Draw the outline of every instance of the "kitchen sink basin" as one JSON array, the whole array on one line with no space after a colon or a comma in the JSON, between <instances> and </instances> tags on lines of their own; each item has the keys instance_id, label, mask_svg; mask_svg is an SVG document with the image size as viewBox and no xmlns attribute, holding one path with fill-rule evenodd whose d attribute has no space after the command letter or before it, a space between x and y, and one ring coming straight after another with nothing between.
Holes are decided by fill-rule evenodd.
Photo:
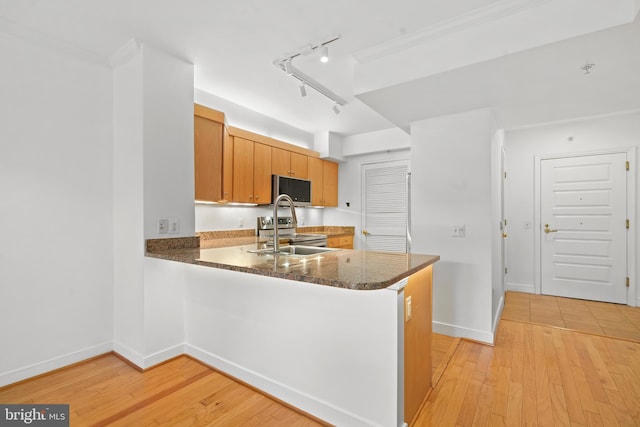
<instances>
[{"instance_id":1,"label":"kitchen sink basin","mask_svg":"<svg viewBox=\"0 0 640 427\"><path fill-rule=\"evenodd\" d=\"M286 246L280 248L279 254L290 255L295 255L304 256L320 254L335 251L340 249L334 248L320 247L308 246L294 245L292 246Z\"/></svg>"},{"instance_id":2,"label":"kitchen sink basin","mask_svg":"<svg viewBox=\"0 0 640 427\"><path fill-rule=\"evenodd\" d=\"M293 245L288 246L284 246L279 249L278 255L303 256L309 256L341 250L337 248L317 247L311 246ZM250 250L246 252L264 254L273 254L273 248L267 248L265 249Z\"/></svg>"}]
</instances>

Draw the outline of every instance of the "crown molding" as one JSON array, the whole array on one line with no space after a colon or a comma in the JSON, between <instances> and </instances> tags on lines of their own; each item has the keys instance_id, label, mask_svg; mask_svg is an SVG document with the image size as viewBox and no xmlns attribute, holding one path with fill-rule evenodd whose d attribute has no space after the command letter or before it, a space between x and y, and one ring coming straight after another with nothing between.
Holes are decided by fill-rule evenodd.
<instances>
[{"instance_id":1,"label":"crown molding","mask_svg":"<svg viewBox=\"0 0 640 427\"><path fill-rule=\"evenodd\" d=\"M501 0L485 7L479 8L433 25L401 36L375 46L363 49L353 54L354 58L360 63L366 63L410 48L456 32L468 29L475 26L487 23L537 7L552 1L550 0Z\"/></svg>"},{"instance_id":2,"label":"crown molding","mask_svg":"<svg viewBox=\"0 0 640 427\"><path fill-rule=\"evenodd\" d=\"M110 67L107 58L96 53L60 39L43 33L2 17L0 17L0 32L22 40L39 47L53 51L59 54L104 67Z\"/></svg>"}]
</instances>

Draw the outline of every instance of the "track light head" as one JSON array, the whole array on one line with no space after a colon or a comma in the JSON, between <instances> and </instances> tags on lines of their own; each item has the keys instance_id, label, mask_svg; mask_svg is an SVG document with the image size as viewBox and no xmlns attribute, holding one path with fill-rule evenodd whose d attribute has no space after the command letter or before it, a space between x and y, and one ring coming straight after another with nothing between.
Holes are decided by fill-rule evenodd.
<instances>
[{"instance_id":1,"label":"track light head","mask_svg":"<svg viewBox=\"0 0 640 427\"><path fill-rule=\"evenodd\" d=\"M287 75L292 75L293 71L292 72L292 67L291 60L285 60L283 63L284 69Z\"/></svg>"},{"instance_id":2,"label":"track light head","mask_svg":"<svg viewBox=\"0 0 640 427\"><path fill-rule=\"evenodd\" d=\"M304 83L301 83L300 87L299 85L299 89L301 97L306 97L307 95L306 88Z\"/></svg>"},{"instance_id":3,"label":"track light head","mask_svg":"<svg viewBox=\"0 0 640 427\"><path fill-rule=\"evenodd\" d=\"M325 45L324 44L321 48L321 54L320 61L323 63L327 63L329 59L328 52L328 47Z\"/></svg>"},{"instance_id":4,"label":"track light head","mask_svg":"<svg viewBox=\"0 0 640 427\"><path fill-rule=\"evenodd\" d=\"M337 115L340 114L340 109L338 107L338 103L336 102L332 108L333 112Z\"/></svg>"}]
</instances>

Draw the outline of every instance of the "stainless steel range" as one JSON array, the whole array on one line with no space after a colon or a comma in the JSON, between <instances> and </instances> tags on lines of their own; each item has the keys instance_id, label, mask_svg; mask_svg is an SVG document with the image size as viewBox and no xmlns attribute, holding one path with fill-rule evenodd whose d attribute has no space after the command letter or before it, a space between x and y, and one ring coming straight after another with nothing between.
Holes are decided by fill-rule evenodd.
<instances>
[{"instance_id":1,"label":"stainless steel range","mask_svg":"<svg viewBox=\"0 0 640 427\"><path fill-rule=\"evenodd\" d=\"M314 234L296 233L295 227L293 223L292 217L279 217L277 226L280 240L287 240L290 245L298 245L322 247L327 247L327 235L319 234ZM257 217L257 232L259 237L266 237L270 239L267 245L273 245L274 225L274 217Z\"/></svg>"}]
</instances>

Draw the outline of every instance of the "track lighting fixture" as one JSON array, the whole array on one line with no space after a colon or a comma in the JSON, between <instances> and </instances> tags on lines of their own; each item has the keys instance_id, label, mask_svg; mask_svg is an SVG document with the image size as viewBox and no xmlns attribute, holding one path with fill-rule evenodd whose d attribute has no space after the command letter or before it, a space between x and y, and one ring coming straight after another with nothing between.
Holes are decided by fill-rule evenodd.
<instances>
[{"instance_id":1,"label":"track lighting fixture","mask_svg":"<svg viewBox=\"0 0 640 427\"><path fill-rule=\"evenodd\" d=\"M342 38L338 34L336 37L315 45L309 44L299 51L283 58L274 60L273 64L282 70L288 75L295 78L300 82L299 91L301 96L305 97L307 93L306 90L307 86L313 89L322 95L334 102L332 109L335 114L339 114L341 110L337 106L344 106L346 101L308 75L293 66L292 62L294 58L303 55L308 55L320 49L321 58L319 59L323 62L328 62L328 49L327 45Z\"/></svg>"},{"instance_id":2,"label":"track lighting fixture","mask_svg":"<svg viewBox=\"0 0 640 427\"><path fill-rule=\"evenodd\" d=\"M327 63L329 60L328 52L328 48L326 44L321 47L321 54L320 61L323 63Z\"/></svg>"}]
</instances>

